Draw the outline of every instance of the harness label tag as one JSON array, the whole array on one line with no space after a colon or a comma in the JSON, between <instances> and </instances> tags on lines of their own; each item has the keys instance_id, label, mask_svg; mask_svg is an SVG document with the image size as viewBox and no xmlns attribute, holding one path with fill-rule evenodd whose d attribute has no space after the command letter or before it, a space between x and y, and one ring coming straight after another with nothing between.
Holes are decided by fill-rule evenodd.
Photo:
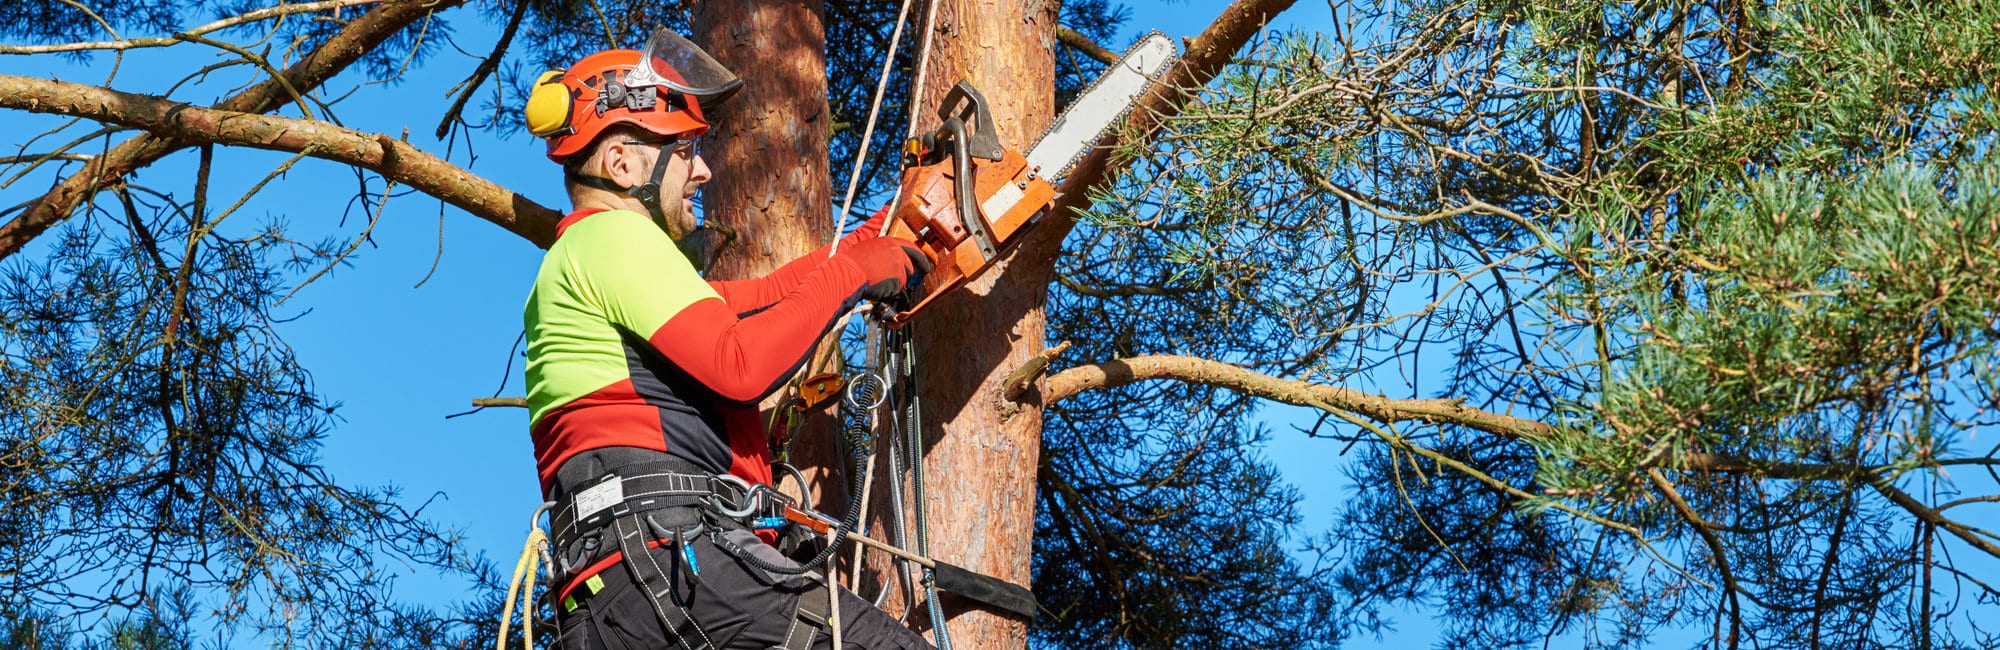
<instances>
[{"instance_id":1,"label":"harness label tag","mask_svg":"<svg viewBox=\"0 0 2000 650\"><path fill-rule=\"evenodd\" d=\"M622 478L614 477L577 493L574 500L577 510L577 520L586 519L597 513L612 507L624 501Z\"/></svg>"}]
</instances>

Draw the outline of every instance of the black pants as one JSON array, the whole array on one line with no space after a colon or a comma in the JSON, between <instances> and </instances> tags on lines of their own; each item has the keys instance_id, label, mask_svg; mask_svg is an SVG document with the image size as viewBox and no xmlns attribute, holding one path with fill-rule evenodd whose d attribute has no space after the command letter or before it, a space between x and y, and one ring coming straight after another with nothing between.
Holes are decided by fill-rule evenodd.
<instances>
[{"instance_id":1,"label":"black pants","mask_svg":"<svg viewBox=\"0 0 2000 650\"><path fill-rule=\"evenodd\" d=\"M798 566L745 530L731 530L697 536L691 544L695 554L694 571L689 570L680 550L667 543L649 552L677 583L674 601L663 606L685 608L714 649L766 650L784 643L788 634L812 634L814 648L832 648L828 631L799 621L794 617L800 597L825 598L825 592L815 589L818 577L770 575L717 547L710 534L724 535L727 543L776 566ZM604 586L593 594L580 587L572 593L578 608L559 616L561 650L650 650L682 647L664 626L642 590L635 588L631 570L622 562L599 573ZM879 609L846 590L834 587L839 595L839 619L845 648L928 649L934 646Z\"/></svg>"}]
</instances>

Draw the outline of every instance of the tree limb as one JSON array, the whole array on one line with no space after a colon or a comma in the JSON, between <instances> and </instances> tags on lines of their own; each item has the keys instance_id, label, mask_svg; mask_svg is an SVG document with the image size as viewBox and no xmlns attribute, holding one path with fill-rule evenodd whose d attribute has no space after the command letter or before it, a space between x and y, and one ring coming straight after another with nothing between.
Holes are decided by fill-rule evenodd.
<instances>
[{"instance_id":1,"label":"tree limb","mask_svg":"<svg viewBox=\"0 0 2000 650\"><path fill-rule=\"evenodd\" d=\"M96 50L124 50L140 48L172 46L187 41L187 37L198 36L227 28L268 19L378 2L382 0L321 0L317 2L284 4L258 9L210 22L194 28L177 32L173 36L137 38L108 41L81 42L38 45L0 45L0 55L20 55L77 52Z\"/></svg>"},{"instance_id":2,"label":"tree limb","mask_svg":"<svg viewBox=\"0 0 2000 650\"><path fill-rule=\"evenodd\" d=\"M1173 355L1150 355L1070 368L1048 377L1043 395L1044 404L1051 404L1087 390L1117 387L1148 379L1169 379L1223 388L1258 397L1291 404L1304 405L1320 402L1385 423L1413 421L1455 424L1512 438L1539 439L1555 433L1555 426L1473 408L1456 399L1395 399L1335 386L1283 379L1213 360Z\"/></svg>"},{"instance_id":3,"label":"tree limb","mask_svg":"<svg viewBox=\"0 0 2000 650\"><path fill-rule=\"evenodd\" d=\"M1114 131L1075 165L1058 190L1063 193L1052 205L1047 219L1021 248L1018 259L1041 263L1051 262L1060 248L1060 243L1075 224L1074 215L1089 207L1091 194L1106 187L1130 161L1114 158L1115 150L1143 144L1153 138L1159 125L1173 116L1230 62L1234 56L1270 19L1290 7L1296 0L1235 0L1200 35L1186 42L1181 59L1140 99L1126 119L1125 128Z\"/></svg>"},{"instance_id":4,"label":"tree limb","mask_svg":"<svg viewBox=\"0 0 2000 650\"><path fill-rule=\"evenodd\" d=\"M553 242L559 214L437 157L386 135L363 133L315 121L196 107L155 96L124 93L94 86L0 74L0 107L81 117L145 130L163 142L224 144L299 153L369 169L486 219L545 248Z\"/></svg>"},{"instance_id":5,"label":"tree limb","mask_svg":"<svg viewBox=\"0 0 2000 650\"><path fill-rule=\"evenodd\" d=\"M1211 386L1284 403L1354 413L1385 424L1409 421L1451 424L1530 442L1546 438L1558 431L1553 425L1469 407L1461 399L1395 399L1335 386L1279 378L1214 360L1174 355L1148 355L1070 368L1048 377L1042 395L1045 406L1089 390L1115 388L1146 380L1164 379ZM2000 545L1982 536L1985 531L1957 522L1895 487L1883 469L1852 465L1823 465L1765 461L1696 451L1680 457L1681 470L1792 480L1834 480L1866 484L1915 516L1948 532L1981 551L2000 558ZM1695 527L1713 526L1684 510Z\"/></svg>"},{"instance_id":6,"label":"tree limb","mask_svg":"<svg viewBox=\"0 0 2000 650\"><path fill-rule=\"evenodd\" d=\"M308 94L408 25L434 12L461 4L466 0L398 0L384 3L356 19L283 72L280 78L268 79L213 106L218 110L262 114L294 99L289 87ZM145 134L126 141L94 159L34 202L18 217L0 227L0 260L13 255L36 237L71 214L100 189L118 183L124 176L192 143L171 140L155 134Z\"/></svg>"},{"instance_id":7,"label":"tree limb","mask_svg":"<svg viewBox=\"0 0 2000 650\"><path fill-rule=\"evenodd\" d=\"M1091 58L1108 65L1115 64L1121 59L1118 54L1097 43L1089 37L1067 26L1058 25L1056 35L1060 42L1073 48Z\"/></svg>"}]
</instances>

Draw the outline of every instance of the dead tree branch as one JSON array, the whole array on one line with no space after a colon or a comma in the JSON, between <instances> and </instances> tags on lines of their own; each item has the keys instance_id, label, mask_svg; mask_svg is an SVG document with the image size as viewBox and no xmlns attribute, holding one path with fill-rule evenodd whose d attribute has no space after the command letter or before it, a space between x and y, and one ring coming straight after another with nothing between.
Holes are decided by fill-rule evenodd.
<instances>
[{"instance_id":1,"label":"dead tree branch","mask_svg":"<svg viewBox=\"0 0 2000 650\"><path fill-rule=\"evenodd\" d=\"M0 74L0 108L81 117L145 130L164 143L212 143L300 153L365 168L438 198L547 248L553 241L560 214L388 135L362 133L315 121L197 107L155 96L124 93L94 86Z\"/></svg>"},{"instance_id":2,"label":"dead tree branch","mask_svg":"<svg viewBox=\"0 0 2000 650\"><path fill-rule=\"evenodd\" d=\"M216 110L245 113L264 113L295 99L288 88L308 94L401 30L435 11L460 5L466 0L401 0L384 3L356 19L274 79L268 79L213 106ZM100 155L31 204L24 213L0 227L0 260L12 255L49 228L67 217L99 190L117 184L128 174L191 144L150 133L134 137Z\"/></svg>"}]
</instances>

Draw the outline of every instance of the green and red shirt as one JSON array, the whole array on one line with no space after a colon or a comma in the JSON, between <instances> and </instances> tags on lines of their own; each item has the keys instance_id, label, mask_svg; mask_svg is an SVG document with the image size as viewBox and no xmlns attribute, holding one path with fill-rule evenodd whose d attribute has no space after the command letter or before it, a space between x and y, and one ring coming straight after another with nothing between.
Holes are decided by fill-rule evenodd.
<instances>
[{"instance_id":1,"label":"green and red shirt","mask_svg":"<svg viewBox=\"0 0 2000 650\"><path fill-rule=\"evenodd\" d=\"M775 391L806 361L817 340L859 299L866 277L854 262L817 250L760 279L726 282L706 282L663 230L638 212L584 210L569 215L558 225L558 237L545 256L524 311L528 349L526 380L537 469L546 496L562 463L579 452L623 445L670 452L716 474L727 472L757 483L770 483L769 450L756 402ZM864 227L845 244L872 236L879 228Z\"/></svg>"}]
</instances>

